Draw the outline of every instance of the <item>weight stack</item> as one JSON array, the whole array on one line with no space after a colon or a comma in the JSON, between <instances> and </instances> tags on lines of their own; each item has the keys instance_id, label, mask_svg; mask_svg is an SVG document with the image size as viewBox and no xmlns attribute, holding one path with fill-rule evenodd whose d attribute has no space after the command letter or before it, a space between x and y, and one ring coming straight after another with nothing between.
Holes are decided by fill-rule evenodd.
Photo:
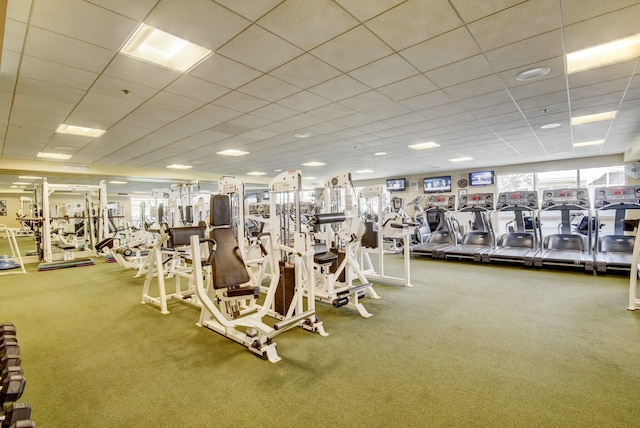
<instances>
[{"instance_id":1,"label":"weight stack","mask_svg":"<svg viewBox=\"0 0 640 428\"><path fill-rule=\"evenodd\" d=\"M280 315L285 316L293 299L295 291L295 271L294 266L285 264L283 261L279 263L280 276L274 299L274 311Z\"/></svg>"},{"instance_id":2,"label":"weight stack","mask_svg":"<svg viewBox=\"0 0 640 428\"><path fill-rule=\"evenodd\" d=\"M335 273L340 265L343 261L345 257L345 252L342 250L338 250L334 248L330 250L337 254L338 258L336 262L331 265L330 270L331 273ZM344 269L340 274L338 278L336 279L340 282L346 282L346 277L345 273L346 269Z\"/></svg>"}]
</instances>

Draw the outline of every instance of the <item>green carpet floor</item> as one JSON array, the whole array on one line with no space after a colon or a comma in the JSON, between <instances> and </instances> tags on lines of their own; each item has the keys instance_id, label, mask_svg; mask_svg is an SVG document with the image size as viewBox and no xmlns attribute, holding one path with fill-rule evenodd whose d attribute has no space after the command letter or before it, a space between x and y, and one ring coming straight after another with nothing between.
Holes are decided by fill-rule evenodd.
<instances>
[{"instance_id":1,"label":"green carpet floor","mask_svg":"<svg viewBox=\"0 0 640 428\"><path fill-rule=\"evenodd\" d=\"M518 267L500 267L420 259L412 259L413 288L376 284L381 300L364 300L373 317L364 319L348 308L337 309L319 304L318 314L330 336L322 337L298 329L276 337L281 362L273 364L259 358L235 343L196 325L198 310L178 302L170 303L168 316L151 306L139 304L143 279L133 277L133 272L97 258L96 265L38 273L32 264L27 275L0 276L0 321L15 322L28 386L22 400L30 403L38 427L452 427L638 427L640 411L640 313L627 311L627 278L531 270ZM389 261L391 268L401 268L401 259Z\"/></svg>"}]
</instances>

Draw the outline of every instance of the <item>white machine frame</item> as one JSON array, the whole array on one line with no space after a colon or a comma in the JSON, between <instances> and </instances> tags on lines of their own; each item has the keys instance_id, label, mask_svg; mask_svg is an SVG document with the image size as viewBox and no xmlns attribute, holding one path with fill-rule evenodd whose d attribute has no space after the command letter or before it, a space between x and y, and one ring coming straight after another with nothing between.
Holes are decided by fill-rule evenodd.
<instances>
[{"instance_id":1,"label":"white machine frame","mask_svg":"<svg viewBox=\"0 0 640 428\"><path fill-rule=\"evenodd\" d=\"M383 222L384 197L385 193L382 185L367 186L360 191L358 195L359 200L366 199L364 206L369 205L371 209L375 207L370 205L376 204L378 218L377 225L377 248L366 248L361 246L360 251L360 256L361 264L364 268L364 275L371 281L377 281L394 285L401 285L407 287L414 287L411 283L411 276L410 253L409 249L410 243L410 232L407 227L399 229L400 235L395 237L402 240L403 244L403 260L404 276L400 277L392 276L385 273L385 253L384 249ZM371 255L377 257L377 272L371 259Z\"/></svg>"},{"instance_id":2,"label":"white machine frame","mask_svg":"<svg viewBox=\"0 0 640 428\"><path fill-rule=\"evenodd\" d=\"M9 258L14 260L19 264L20 269L14 268L7 270L0 270L0 276L19 273L25 274L27 273L24 264L19 248L14 231L10 228L3 224L0 224L0 235L3 231L8 241L11 252Z\"/></svg>"}]
</instances>

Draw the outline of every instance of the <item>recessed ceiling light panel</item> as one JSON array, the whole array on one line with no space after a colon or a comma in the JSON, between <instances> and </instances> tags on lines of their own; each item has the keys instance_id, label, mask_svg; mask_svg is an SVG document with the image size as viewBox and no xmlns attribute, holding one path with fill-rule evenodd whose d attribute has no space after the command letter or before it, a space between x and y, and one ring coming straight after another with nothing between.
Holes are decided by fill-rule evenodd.
<instances>
[{"instance_id":1,"label":"recessed ceiling light panel","mask_svg":"<svg viewBox=\"0 0 640 428\"><path fill-rule=\"evenodd\" d=\"M451 162L455 162L453 163L460 162L471 161L474 159L471 157L462 157L458 158L452 158L448 160Z\"/></svg>"},{"instance_id":2,"label":"recessed ceiling light panel","mask_svg":"<svg viewBox=\"0 0 640 428\"><path fill-rule=\"evenodd\" d=\"M57 133L67 134L88 137L97 138L104 134L106 130L84 127L75 126L71 125L61 124L56 130ZM68 150L67 148L63 150Z\"/></svg>"},{"instance_id":3,"label":"recessed ceiling light panel","mask_svg":"<svg viewBox=\"0 0 640 428\"><path fill-rule=\"evenodd\" d=\"M373 154L376 156L384 156L388 154L385 152L377 152Z\"/></svg>"},{"instance_id":4,"label":"recessed ceiling light panel","mask_svg":"<svg viewBox=\"0 0 640 428\"><path fill-rule=\"evenodd\" d=\"M263 172L253 171L255 172L250 172L246 174L249 175L254 176L258 176L267 175L265 174L267 173Z\"/></svg>"},{"instance_id":5,"label":"recessed ceiling light panel","mask_svg":"<svg viewBox=\"0 0 640 428\"><path fill-rule=\"evenodd\" d=\"M571 120L571 125L576 125L594 122L614 119L618 111L610 111L601 113L588 115L573 117Z\"/></svg>"},{"instance_id":6,"label":"recessed ceiling light panel","mask_svg":"<svg viewBox=\"0 0 640 428\"><path fill-rule=\"evenodd\" d=\"M434 142L426 142L422 143L419 143L407 146L410 148L416 150L421 150L435 148L440 147L440 145Z\"/></svg>"},{"instance_id":7,"label":"recessed ceiling light panel","mask_svg":"<svg viewBox=\"0 0 640 428\"><path fill-rule=\"evenodd\" d=\"M67 160L71 158L73 156L69 154L53 153L43 152L39 152L37 155L38 158L51 159L63 160Z\"/></svg>"},{"instance_id":8,"label":"recessed ceiling light panel","mask_svg":"<svg viewBox=\"0 0 640 428\"><path fill-rule=\"evenodd\" d=\"M562 125L559 123L549 123L551 124L547 124L540 126L540 129L552 129L560 127Z\"/></svg>"},{"instance_id":9,"label":"recessed ceiling light panel","mask_svg":"<svg viewBox=\"0 0 640 428\"><path fill-rule=\"evenodd\" d=\"M620 39L614 41L578 51L566 54L567 72L570 74L620 62L640 56L640 33L632 36Z\"/></svg>"},{"instance_id":10,"label":"recessed ceiling light panel","mask_svg":"<svg viewBox=\"0 0 640 428\"><path fill-rule=\"evenodd\" d=\"M602 145L604 142L604 140L595 140L591 141L587 141L583 142L573 143L573 147L582 147L591 146Z\"/></svg>"},{"instance_id":11,"label":"recessed ceiling light panel","mask_svg":"<svg viewBox=\"0 0 640 428\"><path fill-rule=\"evenodd\" d=\"M241 156L249 154L249 152L238 150L232 149L228 149L220 152L215 153L219 155L232 156Z\"/></svg>"},{"instance_id":12,"label":"recessed ceiling light panel","mask_svg":"<svg viewBox=\"0 0 640 428\"><path fill-rule=\"evenodd\" d=\"M142 23L127 42L120 52L125 55L180 72L185 72L194 67L212 54L212 51L160 30Z\"/></svg>"},{"instance_id":13,"label":"recessed ceiling light panel","mask_svg":"<svg viewBox=\"0 0 640 428\"><path fill-rule=\"evenodd\" d=\"M325 166L326 164L326 163L315 161L313 161L311 162L304 163L301 165L306 166L312 167Z\"/></svg>"},{"instance_id":14,"label":"recessed ceiling light panel","mask_svg":"<svg viewBox=\"0 0 640 428\"><path fill-rule=\"evenodd\" d=\"M192 166L190 165L172 164L167 166L166 167L166 168L171 169L180 169L184 170L192 168Z\"/></svg>"}]
</instances>

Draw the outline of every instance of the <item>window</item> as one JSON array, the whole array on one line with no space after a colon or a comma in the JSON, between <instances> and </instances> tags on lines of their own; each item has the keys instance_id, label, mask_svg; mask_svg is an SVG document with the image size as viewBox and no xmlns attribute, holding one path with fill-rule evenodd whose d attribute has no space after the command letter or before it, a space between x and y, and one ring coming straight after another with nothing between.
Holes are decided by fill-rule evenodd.
<instances>
[{"instance_id":1,"label":"window","mask_svg":"<svg viewBox=\"0 0 640 428\"><path fill-rule=\"evenodd\" d=\"M551 171L536 173L536 189L540 191L548 189L577 188L578 180L577 170L572 169L572 170Z\"/></svg>"},{"instance_id":2,"label":"window","mask_svg":"<svg viewBox=\"0 0 640 428\"><path fill-rule=\"evenodd\" d=\"M508 192L524 190L529 190L534 189L534 173L523 173L519 174L515 174L497 175L497 188L498 192Z\"/></svg>"}]
</instances>

